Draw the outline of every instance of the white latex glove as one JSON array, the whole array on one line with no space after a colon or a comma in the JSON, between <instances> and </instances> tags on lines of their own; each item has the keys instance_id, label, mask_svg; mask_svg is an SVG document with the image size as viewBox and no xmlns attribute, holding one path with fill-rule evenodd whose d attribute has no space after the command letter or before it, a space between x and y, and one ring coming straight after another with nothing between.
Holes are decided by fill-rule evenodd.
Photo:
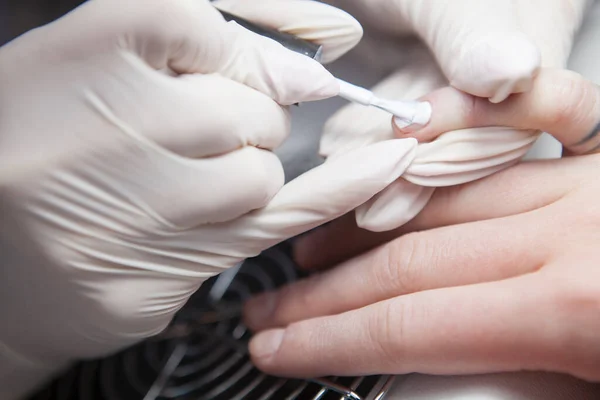
<instances>
[{"instance_id":1,"label":"white latex glove","mask_svg":"<svg viewBox=\"0 0 600 400\"><path fill-rule=\"evenodd\" d=\"M344 8L359 19L369 30L401 37L417 34L432 51L442 71L452 86L476 96L489 98L495 102L500 102L510 94L528 90L540 66L561 68L565 66L575 34L583 18L585 11L594 0L459 0L453 1L419 0L329 0L328 3Z\"/></svg>"},{"instance_id":2,"label":"white latex glove","mask_svg":"<svg viewBox=\"0 0 600 400\"><path fill-rule=\"evenodd\" d=\"M323 46L323 53L321 62L325 64L331 63L346 53L357 45L361 39L363 34L362 26L353 17L337 8L333 8L312 0L270 0L266 1L246 0L216 0L212 4L224 11L241 16L258 24L291 34L305 40L317 43Z\"/></svg>"},{"instance_id":3,"label":"white latex glove","mask_svg":"<svg viewBox=\"0 0 600 400\"><path fill-rule=\"evenodd\" d=\"M371 1L351 0L343 4L371 29L357 52L357 58L393 61L393 54L401 50L405 65L375 87L374 92L385 98L415 99L448 84L475 95L488 97L493 101L500 101L510 94L528 90L540 66L561 68L565 65L576 33L590 0L572 0L532 1L527 0L499 1L462 0L453 2L426 0ZM357 223L366 229L381 231L396 228L414 217L427 203L436 187L460 184L484 177L516 163L529 151L542 132L523 131L502 127L487 127L447 132L431 143L427 143L427 126L404 126L397 121L399 135L414 136L421 142L416 159L404 177L357 211ZM395 137L389 115L381 111L350 104L332 117L326 125L321 145L321 155L332 157L361 146ZM400 42L400 38L410 35L414 30L424 41ZM433 119L438 114L449 115L453 110L433 109ZM374 25L387 32L388 41L382 39ZM439 127L445 124L438 119L434 123ZM394 34L397 40L388 39Z\"/></svg>"},{"instance_id":4,"label":"white latex glove","mask_svg":"<svg viewBox=\"0 0 600 400\"><path fill-rule=\"evenodd\" d=\"M0 287L0 399L17 399L74 359L104 355L160 332L205 279L283 240L351 211L399 177L414 155L416 140L398 140L362 149L311 172L282 188L283 174L279 160L269 151L282 142L289 130L289 115L282 105L334 96L338 90L334 79L320 64L224 21L207 1L92 0L58 21L24 35L0 49L0 185L2 277ZM263 1L255 5L265 20L304 27L309 35L310 15L321 15L311 34L328 39L327 28L352 34L328 42L329 59L343 53L361 36L355 21L347 15L318 3ZM296 23L286 12L295 9Z\"/></svg>"}]
</instances>

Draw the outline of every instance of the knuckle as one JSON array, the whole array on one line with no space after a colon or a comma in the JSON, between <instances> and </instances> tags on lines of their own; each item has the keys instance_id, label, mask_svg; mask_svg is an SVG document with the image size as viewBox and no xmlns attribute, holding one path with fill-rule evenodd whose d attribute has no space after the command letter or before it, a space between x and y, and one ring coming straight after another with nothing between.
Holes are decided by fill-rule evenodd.
<instances>
[{"instance_id":1,"label":"knuckle","mask_svg":"<svg viewBox=\"0 0 600 400\"><path fill-rule=\"evenodd\" d=\"M374 278L374 284L379 290L379 292L385 294L391 290L395 292L395 289L402 289L402 287L398 288L399 284L399 274L395 267L395 262L393 259L394 250L392 244L387 244L374 250L371 256L371 263L375 265L372 270Z\"/></svg>"},{"instance_id":2,"label":"knuckle","mask_svg":"<svg viewBox=\"0 0 600 400\"><path fill-rule=\"evenodd\" d=\"M152 335L163 329L169 323L170 318L164 319L164 315L172 315L169 313L158 312L151 315L144 315L145 303L145 296L131 291L130 287L122 286L117 287L113 287L103 296L96 298L91 305L94 311L90 310L89 315L93 315L96 324L100 323L111 332L118 332L122 335L141 337L147 337Z\"/></svg>"},{"instance_id":3,"label":"knuckle","mask_svg":"<svg viewBox=\"0 0 600 400\"><path fill-rule=\"evenodd\" d=\"M403 262L407 250L409 254L412 253L411 248L399 250L398 247L402 241L397 241L383 246L376 250L373 256L373 260L375 267L373 270L375 281L374 283L382 294L399 295L408 293L410 290L410 282L406 272L403 267L405 267Z\"/></svg>"},{"instance_id":4,"label":"knuckle","mask_svg":"<svg viewBox=\"0 0 600 400\"><path fill-rule=\"evenodd\" d=\"M548 119L549 126L555 126L559 130L567 130L577 123L584 121L591 113L597 105L598 99L598 94L594 85L575 73L568 71L561 71L548 82L539 85L541 92L542 106L541 110Z\"/></svg>"},{"instance_id":5,"label":"knuckle","mask_svg":"<svg viewBox=\"0 0 600 400\"><path fill-rule=\"evenodd\" d=\"M78 281L84 287L92 284L95 289L92 294L83 292L75 298L82 306L77 308L84 313L78 316L85 321L85 325L93 327L102 327L100 334L105 335L107 340L112 341L142 339L159 333L169 324L173 316L183 304L199 287L199 283L195 280L184 281L175 279L171 276L138 269L135 262L130 261L131 253L125 256L116 249L104 247L101 251L109 255L99 262L91 258L84 259L86 270L82 270L80 262L68 261L61 267L72 276L83 276ZM179 295L160 302L153 301L157 289L166 290L171 287L176 288ZM115 254L122 254L123 260L116 262L107 262ZM90 250L99 250L98 244L93 244Z\"/></svg>"},{"instance_id":6,"label":"knuckle","mask_svg":"<svg viewBox=\"0 0 600 400\"><path fill-rule=\"evenodd\" d=\"M381 307L368 319L367 327L367 339L373 348L372 350L381 357L382 362L386 362L393 363L397 360L403 358L403 349L402 345L405 341L405 329L407 318L407 302L403 301L387 302L381 303Z\"/></svg>"},{"instance_id":7,"label":"knuckle","mask_svg":"<svg viewBox=\"0 0 600 400\"><path fill-rule=\"evenodd\" d=\"M559 307L569 315L577 315L586 314L590 317L589 322L595 321L600 324L600 282L600 273L596 273L596 280L589 276L585 279L563 280L560 284L555 285L554 294L554 301L559 304Z\"/></svg>"},{"instance_id":8,"label":"knuckle","mask_svg":"<svg viewBox=\"0 0 600 400\"><path fill-rule=\"evenodd\" d=\"M422 254L427 254L426 245L426 241L422 241L420 233L416 232L405 235L388 245L387 256L384 265L386 265L384 278L388 281L388 286L391 284L397 295L402 294L408 294L419 290L418 273L419 269L425 268L424 262Z\"/></svg>"},{"instance_id":9,"label":"knuckle","mask_svg":"<svg viewBox=\"0 0 600 400\"><path fill-rule=\"evenodd\" d=\"M462 97L461 106L461 113L464 117L466 126L477 126L485 123L484 118L488 115L482 110L480 98L466 93L460 92L460 96Z\"/></svg>"},{"instance_id":10,"label":"knuckle","mask_svg":"<svg viewBox=\"0 0 600 400\"><path fill-rule=\"evenodd\" d=\"M556 346L563 355L573 355L582 359L593 359L597 360L600 356L600 350L597 334L600 329L600 273L596 272L584 279L553 279L548 283L552 288L549 296L550 300L547 306L555 313L558 326L560 327ZM592 348L598 349L591 352Z\"/></svg>"}]
</instances>

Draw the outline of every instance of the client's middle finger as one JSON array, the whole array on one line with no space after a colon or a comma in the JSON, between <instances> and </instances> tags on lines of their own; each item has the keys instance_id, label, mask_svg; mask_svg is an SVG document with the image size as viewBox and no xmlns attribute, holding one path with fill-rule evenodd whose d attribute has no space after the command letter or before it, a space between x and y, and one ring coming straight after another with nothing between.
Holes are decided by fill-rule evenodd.
<instances>
[{"instance_id":1,"label":"client's middle finger","mask_svg":"<svg viewBox=\"0 0 600 400\"><path fill-rule=\"evenodd\" d=\"M528 162L506 170L482 180L459 186L437 189L427 206L418 216L404 226L389 232L374 233L357 227L354 215L349 214L305 236L299 238L294 246L295 259L302 268L309 270L318 270L330 267L359 254L363 253L406 233L480 220L502 217L537 209L553 202L586 178L581 176L576 164L589 162L587 156L578 158L549 161Z\"/></svg>"},{"instance_id":2,"label":"client's middle finger","mask_svg":"<svg viewBox=\"0 0 600 400\"><path fill-rule=\"evenodd\" d=\"M536 210L526 214L441 228L407 235L344 263L331 270L285 287L276 292L261 295L248 302L245 315L248 326L255 329L285 326L293 322L321 316L332 315L359 308L391 298L428 290L501 280L531 272L543 264L550 249L550 240L543 235L560 237L553 220L540 215L548 210Z\"/></svg>"},{"instance_id":3,"label":"client's middle finger","mask_svg":"<svg viewBox=\"0 0 600 400\"><path fill-rule=\"evenodd\" d=\"M331 315L358 308L393 297L432 289L500 280L530 272L543 265L554 244L562 236L552 215L552 205L586 177L580 176L581 166L576 164L588 163L588 156L574 159L526 164L484 180L464 186L431 202L427 209L412 224L412 229L425 231L407 235L344 263L333 269L286 287L277 292L259 296L248 303L246 315L248 325L255 329L286 325L292 322L318 316ZM494 260L493 265L485 260Z\"/></svg>"}]
</instances>

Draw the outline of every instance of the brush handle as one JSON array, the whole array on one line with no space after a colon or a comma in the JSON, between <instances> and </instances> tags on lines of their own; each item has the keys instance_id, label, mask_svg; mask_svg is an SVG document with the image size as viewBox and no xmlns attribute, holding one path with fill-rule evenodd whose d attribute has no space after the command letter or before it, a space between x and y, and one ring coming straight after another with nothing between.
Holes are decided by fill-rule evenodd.
<instances>
[{"instance_id":1,"label":"brush handle","mask_svg":"<svg viewBox=\"0 0 600 400\"><path fill-rule=\"evenodd\" d=\"M340 91L339 96L349 101L363 105L367 106L372 105L375 95L370 91L366 89L352 84L342 80L337 78L337 80L340 86Z\"/></svg>"},{"instance_id":2,"label":"brush handle","mask_svg":"<svg viewBox=\"0 0 600 400\"><path fill-rule=\"evenodd\" d=\"M257 34L274 40L290 50L302 54L320 62L322 53L322 46L302 39L290 34L267 28L256 24L224 11L219 10L226 21L233 21L245 28Z\"/></svg>"}]
</instances>

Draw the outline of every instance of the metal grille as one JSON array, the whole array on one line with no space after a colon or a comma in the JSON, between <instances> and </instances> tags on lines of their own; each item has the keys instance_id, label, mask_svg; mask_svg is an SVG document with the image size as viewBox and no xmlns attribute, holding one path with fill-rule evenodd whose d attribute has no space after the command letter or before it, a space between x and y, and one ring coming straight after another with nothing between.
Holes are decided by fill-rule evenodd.
<instances>
[{"instance_id":1,"label":"metal grille","mask_svg":"<svg viewBox=\"0 0 600 400\"><path fill-rule=\"evenodd\" d=\"M247 343L251 335L235 313L231 318L210 324L192 325L191 321L198 317L198 311L224 304L239 304L252 295L298 279L301 275L289 256L289 248L286 244L272 249L204 284L200 290L180 312L164 335L149 340L109 358L81 363L30 400L259 400L383 400L394 379L388 376L354 377L331 377L326 379L304 380L281 379L263 374L252 365L247 354Z\"/></svg>"}]
</instances>

